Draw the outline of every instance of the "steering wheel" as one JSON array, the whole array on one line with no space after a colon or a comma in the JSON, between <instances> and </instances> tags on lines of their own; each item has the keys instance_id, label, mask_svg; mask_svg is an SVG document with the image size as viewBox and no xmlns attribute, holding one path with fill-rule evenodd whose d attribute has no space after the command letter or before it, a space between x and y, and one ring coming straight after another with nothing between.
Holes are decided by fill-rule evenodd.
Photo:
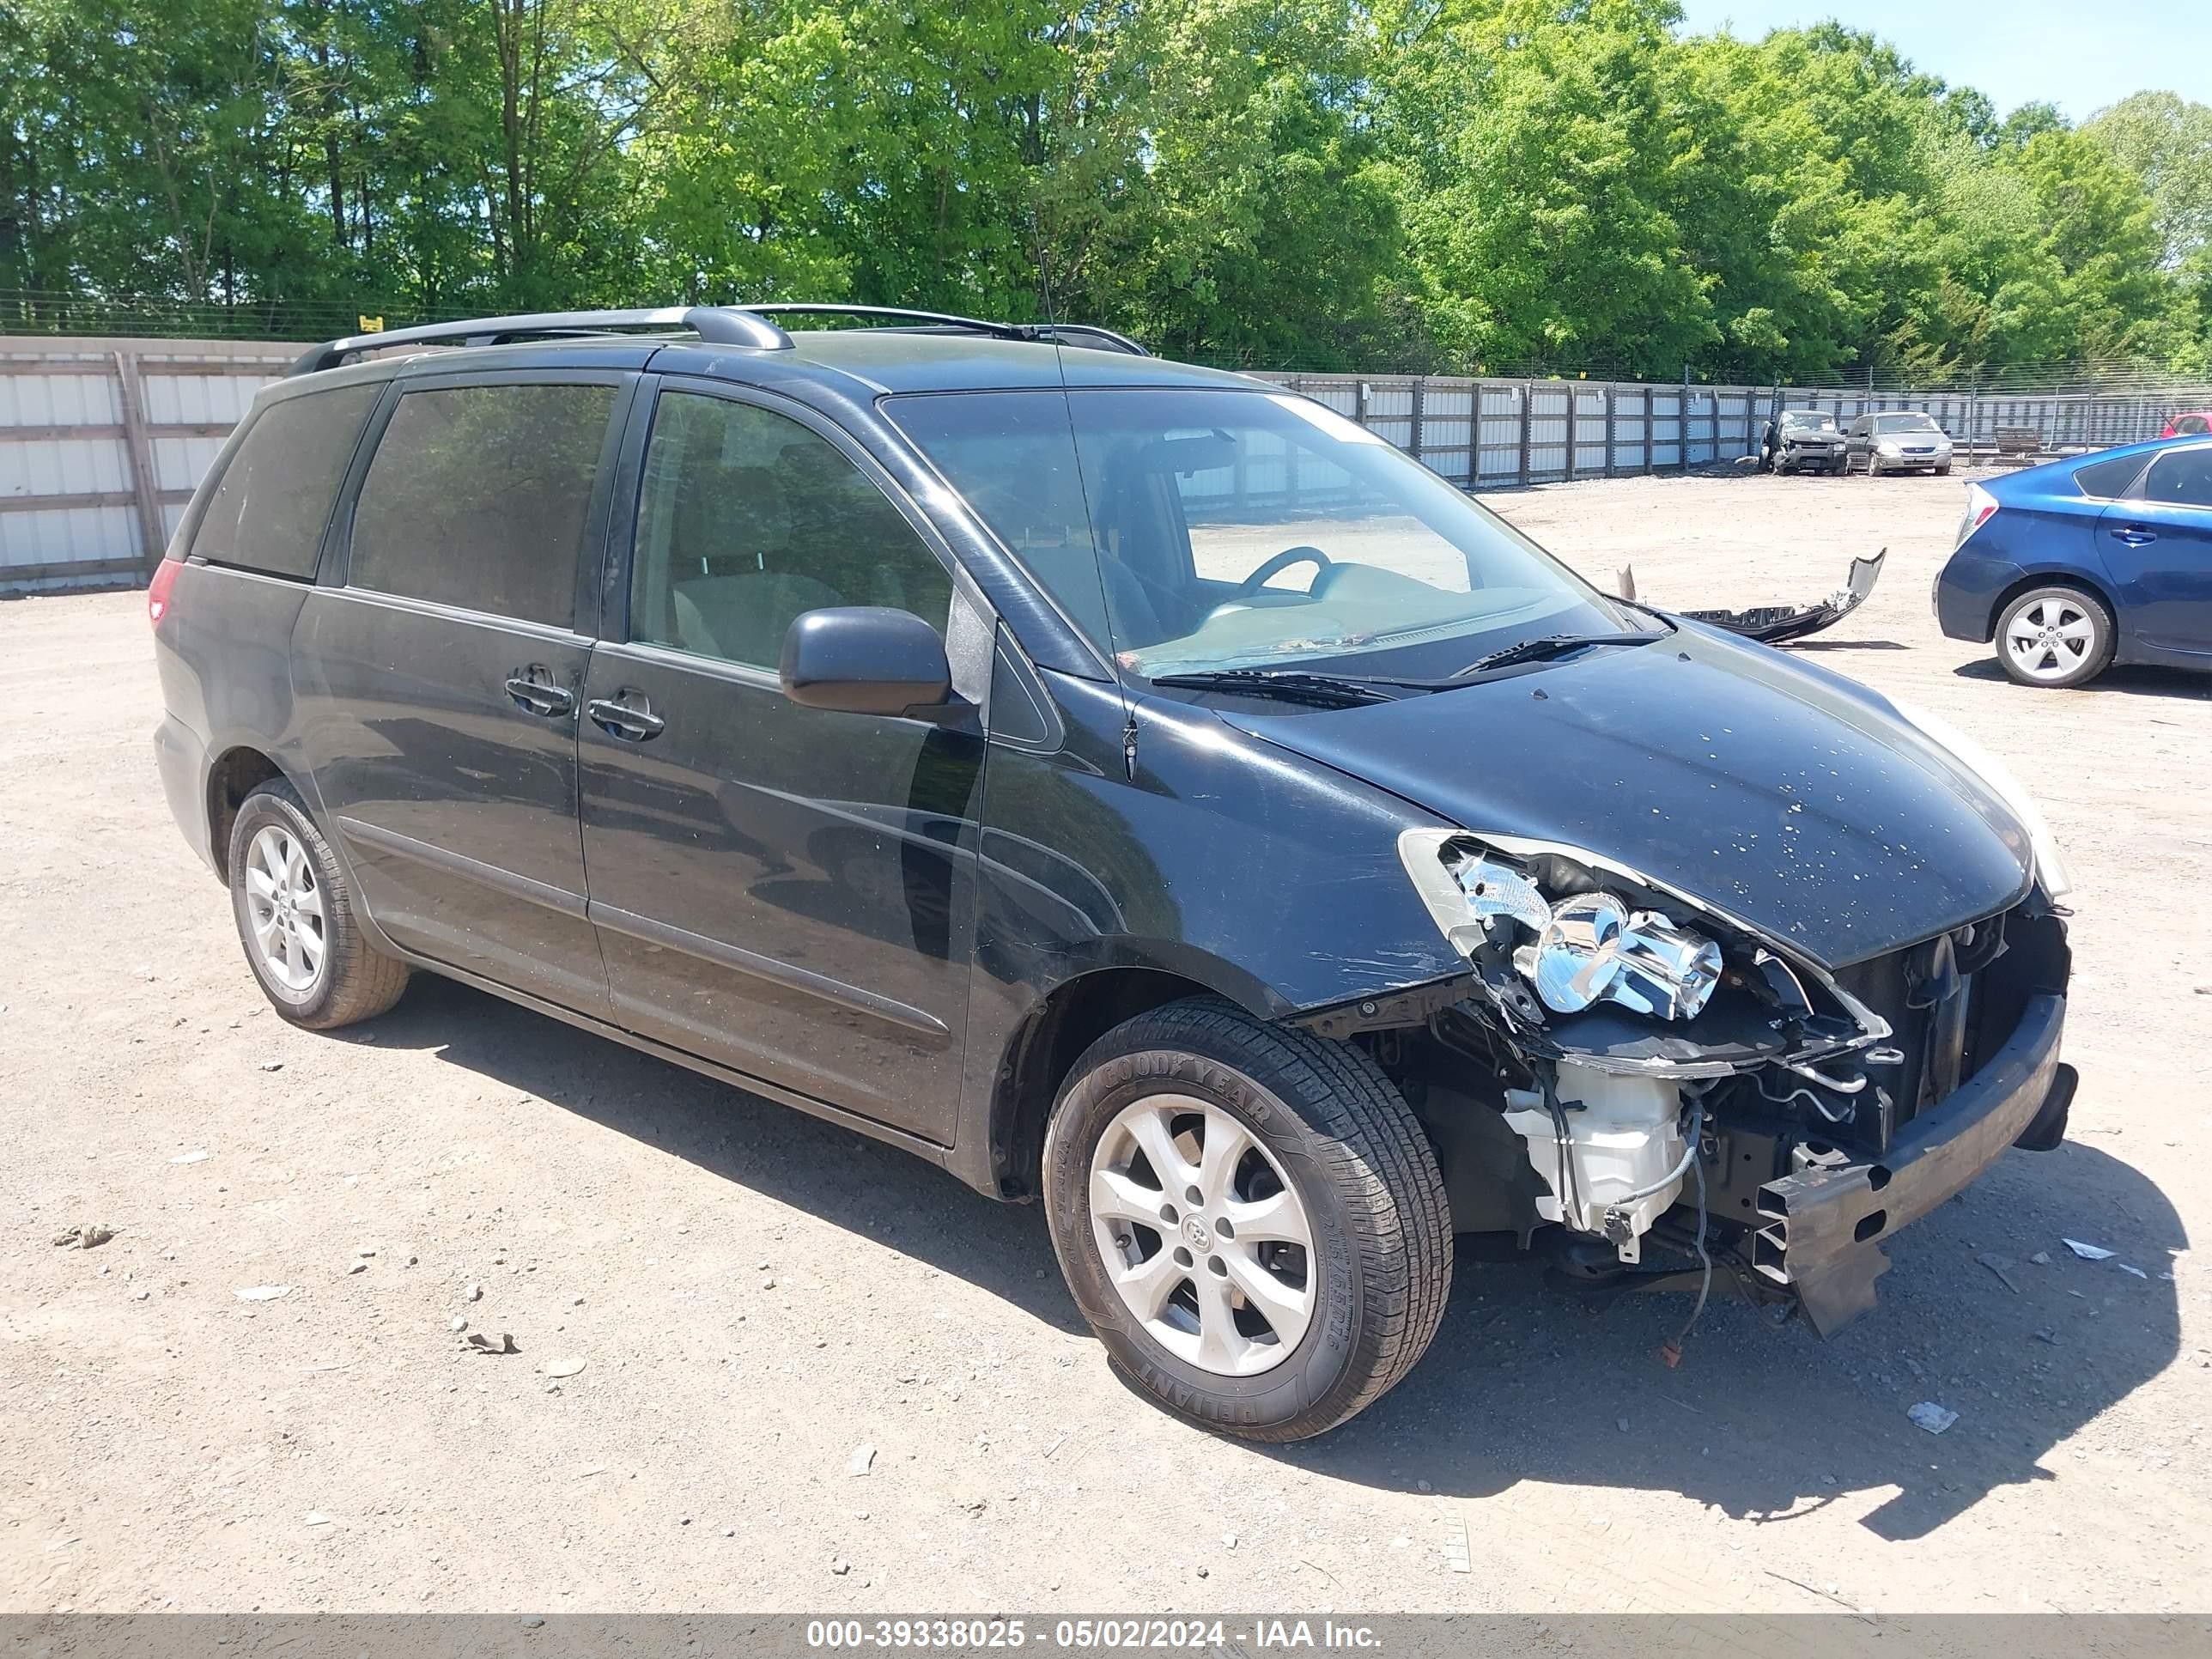
<instances>
[{"instance_id":1,"label":"steering wheel","mask_svg":"<svg viewBox=\"0 0 2212 1659\"><path fill-rule=\"evenodd\" d=\"M1316 547L1301 544L1285 550L1270 557L1244 578L1235 591L1231 599L1249 598L1255 594L1274 575L1299 563L1310 562L1316 566L1316 586L1334 562L1328 556Z\"/></svg>"}]
</instances>

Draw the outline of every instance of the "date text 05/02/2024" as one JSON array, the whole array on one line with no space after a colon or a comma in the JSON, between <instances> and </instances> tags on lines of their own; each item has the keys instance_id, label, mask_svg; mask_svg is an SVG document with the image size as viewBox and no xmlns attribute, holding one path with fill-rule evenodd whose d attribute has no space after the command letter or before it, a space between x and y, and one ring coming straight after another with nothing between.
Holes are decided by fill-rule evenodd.
<instances>
[{"instance_id":1,"label":"date text 05/02/2024","mask_svg":"<svg viewBox=\"0 0 2212 1659\"><path fill-rule=\"evenodd\" d=\"M1222 1619L1090 1618L1054 1620L1048 1630L1042 1622L1014 1618L811 1620L805 1629L808 1648L821 1650L936 1650L1018 1649L1034 1645L1073 1653L1094 1652L1210 1650L1229 1642L1267 1650L1310 1649L1375 1650L1382 1643L1370 1626L1293 1618L1258 1618L1236 1629Z\"/></svg>"}]
</instances>

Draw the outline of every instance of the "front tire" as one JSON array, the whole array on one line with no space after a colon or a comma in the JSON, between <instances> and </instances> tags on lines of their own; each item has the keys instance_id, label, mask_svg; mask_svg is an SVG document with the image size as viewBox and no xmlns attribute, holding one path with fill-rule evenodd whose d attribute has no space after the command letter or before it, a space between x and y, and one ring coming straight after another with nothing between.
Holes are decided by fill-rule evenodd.
<instances>
[{"instance_id":1,"label":"front tire","mask_svg":"<svg viewBox=\"0 0 2212 1659\"><path fill-rule=\"evenodd\" d=\"M254 789L241 804L231 831L228 859L234 918L249 965L271 1005L289 1023L311 1030L332 1030L381 1014L397 1002L409 981L409 965L377 951L361 933L349 887L333 852L290 784L274 780Z\"/></svg>"},{"instance_id":2,"label":"front tire","mask_svg":"<svg viewBox=\"0 0 2212 1659\"><path fill-rule=\"evenodd\" d=\"M2015 683L2040 689L2067 689L2085 684L2100 675L2110 663L2117 643L2112 616L2100 600L2078 588L2057 585L2030 590L2014 599L2001 613L1994 635L2000 666Z\"/></svg>"},{"instance_id":3,"label":"front tire","mask_svg":"<svg viewBox=\"0 0 2212 1659\"><path fill-rule=\"evenodd\" d=\"M1109 1031L1077 1061L1055 1106L1043 1150L1043 1190L1055 1250L1072 1291L1118 1371L1173 1413L1202 1427L1264 1443L1304 1440L1341 1424L1396 1385L1425 1352L1440 1322L1451 1279L1453 1234L1433 1148L1397 1090L1364 1050L1253 1019L1227 1003L1194 1000L1141 1015Z\"/></svg>"}]
</instances>

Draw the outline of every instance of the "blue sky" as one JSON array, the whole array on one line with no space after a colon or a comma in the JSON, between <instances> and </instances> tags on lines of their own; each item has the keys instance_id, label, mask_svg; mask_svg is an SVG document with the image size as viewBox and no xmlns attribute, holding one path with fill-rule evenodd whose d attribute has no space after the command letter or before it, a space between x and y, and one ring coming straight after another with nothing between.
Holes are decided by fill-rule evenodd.
<instances>
[{"instance_id":1,"label":"blue sky","mask_svg":"<svg viewBox=\"0 0 2212 1659\"><path fill-rule=\"evenodd\" d=\"M2155 88L2212 104L2212 0L2104 0L2093 6L2072 0L1682 0L1686 32L1709 33L1726 23L1738 37L1757 40L1772 27L1800 25L1833 17L1887 39L1919 68L1953 83L1977 86L2004 112L2027 100L2048 100L2076 121L2135 91Z\"/></svg>"}]
</instances>

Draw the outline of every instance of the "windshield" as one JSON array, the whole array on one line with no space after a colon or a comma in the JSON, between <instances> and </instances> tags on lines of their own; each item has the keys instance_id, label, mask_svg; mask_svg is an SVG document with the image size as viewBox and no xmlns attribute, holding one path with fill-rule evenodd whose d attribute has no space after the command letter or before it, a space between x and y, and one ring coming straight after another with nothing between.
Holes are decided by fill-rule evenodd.
<instances>
[{"instance_id":1,"label":"windshield","mask_svg":"<svg viewBox=\"0 0 2212 1659\"><path fill-rule=\"evenodd\" d=\"M1349 673L1449 676L1486 653L1541 635L1634 633L1651 626L1586 585L1501 520L1370 433L1307 398L1257 390L1176 389L936 394L890 399L889 412L1068 613L1122 667L1148 678L1218 670L1288 666Z\"/></svg>"},{"instance_id":2,"label":"windshield","mask_svg":"<svg viewBox=\"0 0 2212 1659\"><path fill-rule=\"evenodd\" d=\"M1875 429L1878 434L1923 433L1940 430L1936 422L1928 415L1922 413L1893 413L1876 416Z\"/></svg>"},{"instance_id":3,"label":"windshield","mask_svg":"<svg viewBox=\"0 0 2212 1659\"><path fill-rule=\"evenodd\" d=\"M1781 425L1785 428L1834 429L1837 424L1835 416L1824 412L1791 410L1784 411L1781 417Z\"/></svg>"}]
</instances>

